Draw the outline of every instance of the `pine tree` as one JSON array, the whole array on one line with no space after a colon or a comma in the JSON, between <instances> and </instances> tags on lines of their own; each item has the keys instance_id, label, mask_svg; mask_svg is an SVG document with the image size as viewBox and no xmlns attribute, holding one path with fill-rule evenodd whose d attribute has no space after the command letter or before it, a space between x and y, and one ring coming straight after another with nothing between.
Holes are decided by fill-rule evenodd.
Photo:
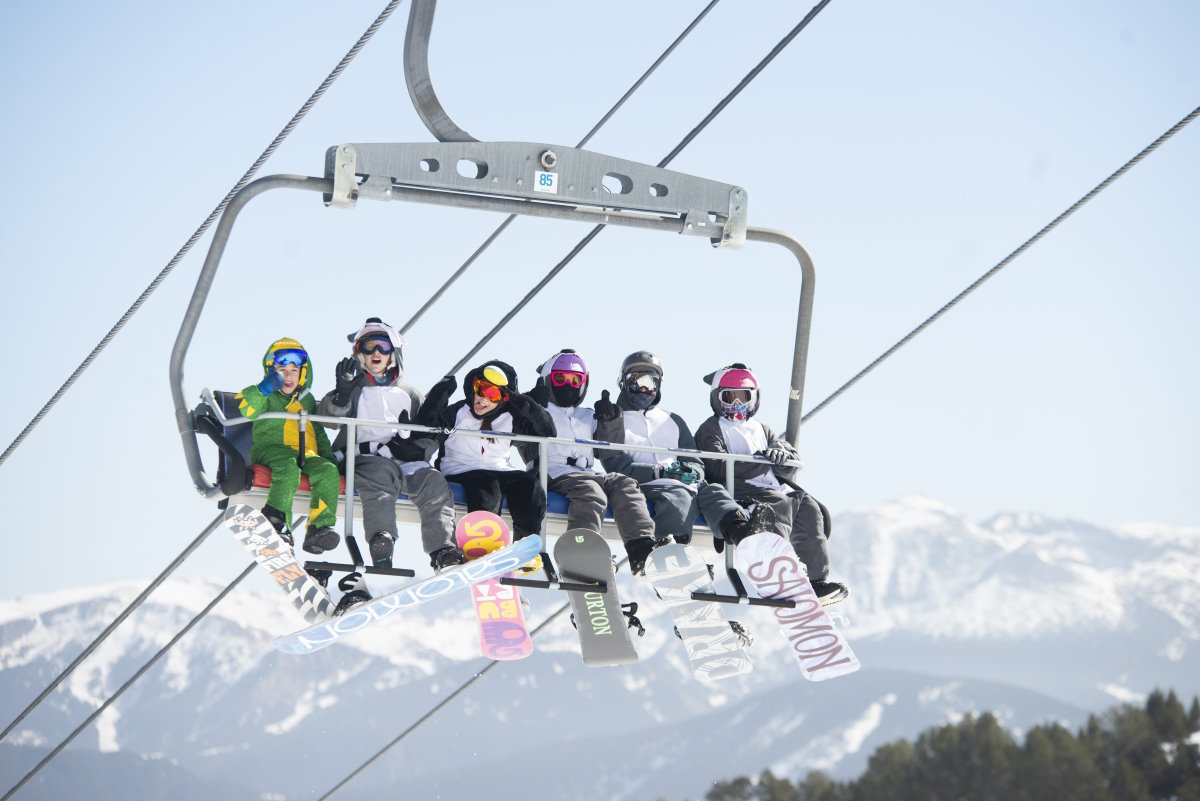
<instances>
[{"instance_id":1,"label":"pine tree","mask_svg":"<svg viewBox=\"0 0 1200 801\"><path fill-rule=\"evenodd\" d=\"M1194 695L1188 714L1188 721L1190 732L1194 733L1200 730L1200 697Z\"/></svg>"},{"instance_id":2,"label":"pine tree","mask_svg":"<svg viewBox=\"0 0 1200 801\"><path fill-rule=\"evenodd\" d=\"M1027 735L1014 778L1014 798L1023 801L1101 801L1108 797L1103 776L1092 753L1084 743L1058 724L1033 728Z\"/></svg>"}]
</instances>

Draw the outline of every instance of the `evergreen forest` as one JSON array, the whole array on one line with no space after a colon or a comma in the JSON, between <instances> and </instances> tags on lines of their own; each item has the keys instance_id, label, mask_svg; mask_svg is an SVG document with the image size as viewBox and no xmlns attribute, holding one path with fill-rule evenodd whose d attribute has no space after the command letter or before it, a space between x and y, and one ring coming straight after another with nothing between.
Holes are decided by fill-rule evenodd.
<instances>
[{"instance_id":1,"label":"evergreen forest","mask_svg":"<svg viewBox=\"0 0 1200 801\"><path fill-rule=\"evenodd\" d=\"M815 770L796 783L766 771L756 778L742 777L715 782L705 801L1044 801L1200 801L1200 700L1194 697L1186 710L1173 691L1164 694L1156 689L1141 708L1131 705L1116 706L1101 716L1092 715L1075 734L1057 723L1039 726L1026 733L1022 743L1005 730L991 713L968 717L956 723L925 730L914 742L903 740L880 746L869 759L866 771L858 779L840 783Z\"/></svg>"}]
</instances>

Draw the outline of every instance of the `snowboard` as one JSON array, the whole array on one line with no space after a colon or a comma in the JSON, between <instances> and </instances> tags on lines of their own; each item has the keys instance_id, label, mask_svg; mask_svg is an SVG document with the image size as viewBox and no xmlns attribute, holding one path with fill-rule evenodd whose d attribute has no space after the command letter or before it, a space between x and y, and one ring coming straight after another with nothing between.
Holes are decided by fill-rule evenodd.
<instances>
[{"instance_id":1,"label":"snowboard","mask_svg":"<svg viewBox=\"0 0 1200 801\"><path fill-rule=\"evenodd\" d=\"M525 622L517 587L501 584L498 576L472 585L471 591L478 620L482 656L495 660L515 660L527 657L533 652L533 644ZM456 528L456 540L468 560L479 558L511 544L513 536L504 521L495 514L485 511L476 511L463 516Z\"/></svg>"},{"instance_id":2,"label":"snowboard","mask_svg":"<svg viewBox=\"0 0 1200 801\"><path fill-rule=\"evenodd\" d=\"M742 643L742 637L733 630L718 603L691 599L694 591L714 593L713 582L706 563L695 549L687 545L672 544L655 548L646 564L645 575L668 608L684 646L696 678L705 681L713 681L749 673L753 665Z\"/></svg>"},{"instance_id":3,"label":"snowboard","mask_svg":"<svg viewBox=\"0 0 1200 801\"><path fill-rule=\"evenodd\" d=\"M531 560L540 551L540 537L527 537L511 545L492 552L476 560L450 568L432 576L409 584L394 591L351 607L343 614L316 625L276 639L273 644L276 649L284 653L305 654L320 650L347 636L394 614L480 582L512 571Z\"/></svg>"},{"instance_id":4,"label":"snowboard","mask_svg":"<svg viewBox=\"0 0 1200 801\"><path fill-rule=\"evenodd\" d=\"M820 681L855 672L860 668L860 663L847 642L813 592L804 567L800 563L788 542L773 532L751 534L736 545L735 564L738 571L752 583L760 597L795 600L795 608L770 607L805 678L811 681Z\"/></svg>"},{"instance_id":5,"label":"snowboard","mask_svg":"<svg viewBox=\"0 0 1200 801\"><path fill-rule=\"evenodd\" d=\"M260 566L272 576L308 624L322 623L332 617L335 606L325 588L310 576L296 560L292 546L283 541L268 519L257 509L246 504L229 505L225 512L224 523L234 536L253 557Z\"/></svg>"},{"instance_id":6,"label":"snowboard","mask_svg":"<svg viewBox=\"0 0 1200 801\"><path fill-rule=\"evenodd\" d=\"M634 663L638 657L630 636L626 620L617 591L611 551L606 541L598 534L586 529L572 529L561 535L554 546L554 557L563 580L582 583L606 582L606 592L585 592L569 591L568 595L580 641L583 663L588 666L610 666Z\"/></svg>"}]
</instances>

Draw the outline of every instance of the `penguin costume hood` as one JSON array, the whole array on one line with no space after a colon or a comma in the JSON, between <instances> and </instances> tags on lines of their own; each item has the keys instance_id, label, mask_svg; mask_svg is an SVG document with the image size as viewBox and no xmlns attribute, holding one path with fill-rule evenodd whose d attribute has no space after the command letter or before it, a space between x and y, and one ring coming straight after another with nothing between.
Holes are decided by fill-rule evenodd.
<instances>
[{"instance_id":1,"label":"penguin costume hood","mask_svg":"<svg viewBox=\"0 0 1200 801\"><path fill-rule=\"evenodd\" d=\"M716 416L736 420L744 420L753 417L759 407L759 385L752 371L744 364L736 362L704 376L703 380L710 386L710 406ZM745 402L739 401L727 403L722 400L721 395L724 390L743 390L749 393L749 400Z\"/></svg>"},{"instance_id":2,"label":"penguin costume hood","mask_svg":"<svg viewBox=\"0 0 1200 801\"><path fill-rule=\"evenodd\" d=\"M366 355L359 350L359 343L365 340L376 339L386 339L392 345L392 352L388 367L389 371L395 371L394 381L402 378L404 371L402 347L405 343L405 339L393 328L377 317L369 317L358 331L347 335L348 341L352 343L353 353L365 371L366 367Z\"/></svg>"},{"instance_id":3,"label":"penguin costume hood","mask_svg":"<svg viewBox=\"0 0 1200 801\"><path fill-rule=\"evenodd\" d=\"M462 391L471 414L478 419L488 420L507 410L509 399L513 393L519 392L516 370L510 365L500 360L491 360L467 371L462 382ZM496 386L508 394L492 410L481 416L476 414L473 407L474 395L474 382L478 378Z\"/></svg>"}]
</instances>

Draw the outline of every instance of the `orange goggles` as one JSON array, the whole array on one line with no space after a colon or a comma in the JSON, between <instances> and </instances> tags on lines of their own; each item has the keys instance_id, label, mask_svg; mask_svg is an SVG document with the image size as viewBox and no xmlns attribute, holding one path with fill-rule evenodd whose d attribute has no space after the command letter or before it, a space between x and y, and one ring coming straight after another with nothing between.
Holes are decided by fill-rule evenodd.
<instances>
[{"instance_id":1,"label":"orange goggles","mask_svg":"<svg viewBox=\"0 0 1200 801\"><path fill-rule=\"evenodd\" d=\"M553 371L550 375L551 381L554 386L562 386L569 385L572 387L577 388L581 386L586 378L584 374L578 372L568 371Z\"/></svg>"},{"instance_id":2,"label":"orange goggles","mask_svg":"<svg viewBox=\"0 0 1200 801\"><path fill-rule=\"evenodd\" d=\"M488 400L494 403L498 403L507 400L509 396L507 391L500 387L481 378L475 378L473 385L473 390L475 394Z\"/></svg>"}]
</instances>

